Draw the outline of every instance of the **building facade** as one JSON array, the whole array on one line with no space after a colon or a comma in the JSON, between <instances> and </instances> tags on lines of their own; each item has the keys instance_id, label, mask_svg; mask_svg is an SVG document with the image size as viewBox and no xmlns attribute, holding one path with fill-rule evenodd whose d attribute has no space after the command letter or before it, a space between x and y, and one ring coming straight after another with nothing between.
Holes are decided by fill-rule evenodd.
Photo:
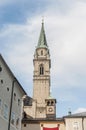
<instances>
[{"instance_id":1,"label":"building facade","mask_svg":"<svg viewBox=\"0 0 86 130\"><path fill-rule=\"evenodd\" d=\"M39 38L37 46L35 50L33 62L34 67L33 78L33 94L32 107L30 104L30 106L25 104L24 106L24 110L28 116L29 115L32 116L34 118L56 118L56 99L52 98L50 94L50 74L51 62L49 49L47 43L44 27L44 23L42 21L42 25ZM30 101L28 98L28 102Z\"/></svg>"},{"instance_id":2,"label":"building facade","mask_svg":"<svg viewBox=\"0 0 86 130\"><path fill-rule=\"evenodd\" d=\"M54 117L52 118L56 117L56 99L51 98L50 91L50 74L51 62L49 49L47 43L46 37L44 29L44 24L42 21L42 25L40 34L37 47L36 48L33 61L34 68L33 79L33 98L36 102L36 116L34 117L39 118L46 118L50 116Z\"/></svg>"},{"instance_id":3,"label":"building facade","mask_svg":"<svg viewBox=\"0 0 86 130\"><path fill-rule=\"evenodd\" d=\"M65 129L64 120L62 118L54 119L46 119L48 118L44 119L31 119L33 120L29 119L25 118L27 119L23 119L22 122L22 130L35 130L33 129L38 130L67 130Z\"/></svg>"},{"instance_id":4,"label":"building facade","mask_svg":"<svg viewBox=\"0 0 86 130\"><path fill-rule=\"evenodd\" d=\"M37 47L36 47L34 55L33 63L34 67L33 78L33 97L32 99L27 96L23 101L24 101L24 115L22 121L22 130L34 130L32 129L39 130L86 130L86 113L73 114L69 113L69 115L61 118L56 118L56 99L52 98L50 94L50 74L51 62L49 49L47 43L46 37L44 29L44 24L42 21L42 25L40 34Z\"/></svg>"},{"instance_id":5,"label":"building facade","mask_svg":"<svg viewBox=\"0 0 86 130\"><path fill-rule=\"evenodd\" d=\"M1 55L0 56L0 130L20 130L21 128L21 118L22 116L21 112L22 110L21 111L22 105L22 97L27 94L26 93L23 89L22 87L13 74L6 63Z\"/></svg>"},{"instance_id":6,"label":"building facade","mask_svg":"<svg viewBox=\"0 0 86 130\"><path fill-rule=\"evenodd\" d=\"M50 74L51 62L49 49L47 43L46 37L44 29L44 24L42 21L42 25L40 34L37 46L35 50L33 61L34 68L33 77L33 96L32 98L28 96L14 75L9 68L2 56L0 54L0 130L47 130L86 130L86 112L75 114L74 114L68 113L70 114L66 116L61 118L57 118L56 115L56 99L51 97L50 90L50 82L51 82L50 78ZM21 121L22 119L22 123Z\"/></svg>"},{"instance_id":7,"label":"building facade","mask_svg":"<svg viewBox=\"0 0 86 130\"><path fill-rule=\"evenodd\" d=\"M81 112L83 113L72 114L64 117L66 128L66 130L86 130L86 112Z\"/></svg>"},{"instance_id":8,"label":"building facade","mask_svg":"<svg viewBox=\"0 0 86 130\"><path fill-rule=\"evenodd\" d=\"M33 62L34 69L33 76L33 97L32 99L27 96L28 97L24 98L24 115L22 121L22 130L30 130L34 129L39 130L60 130L64 130L64 123L63 118L56 118L56 99L51 97L50 90L50 81L51 83L50 76L50 72L51 64L50 53L47 42L44 28L44 24L42 21L42 24L39 38L37 46L35 50Z\"/></svg>"}]
</instances>

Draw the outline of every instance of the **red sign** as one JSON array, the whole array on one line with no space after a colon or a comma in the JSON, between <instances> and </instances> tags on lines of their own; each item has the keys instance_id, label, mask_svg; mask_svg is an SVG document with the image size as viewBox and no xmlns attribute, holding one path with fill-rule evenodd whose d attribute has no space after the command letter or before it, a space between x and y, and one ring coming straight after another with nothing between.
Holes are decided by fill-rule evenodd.
<instances>
[{"instance_id":1,"label":"red sign","mask_svg":"<svg viewBox=\"0 0 86 130\"><path fill-rule=\"evenodd\" d=\"M49 128L43 127L43 130L59 130L59 128L57 127L53 128Z\"/></svg>"}]
</instances>

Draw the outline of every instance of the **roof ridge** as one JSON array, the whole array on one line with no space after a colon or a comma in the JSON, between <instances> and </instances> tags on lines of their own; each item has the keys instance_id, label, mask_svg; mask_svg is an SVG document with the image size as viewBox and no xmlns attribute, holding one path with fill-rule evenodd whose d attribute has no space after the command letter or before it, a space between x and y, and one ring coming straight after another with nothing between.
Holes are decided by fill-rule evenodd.
<instances>
[{"instance_id":1,"label":"roof ridge","mask_svg":"<svg viewBox=\"0 0 86 130\"><path fill-rule=\"evenodd\" d=\"M15 79L16 80L20 87L23 91L26 95L27 94L23 87L22 86L17 79L12 71L9 67L8 65L1 54L0 53L0 57L4 64L5 65L12 76L14 80Z\"/></svg>"}]
</instances>

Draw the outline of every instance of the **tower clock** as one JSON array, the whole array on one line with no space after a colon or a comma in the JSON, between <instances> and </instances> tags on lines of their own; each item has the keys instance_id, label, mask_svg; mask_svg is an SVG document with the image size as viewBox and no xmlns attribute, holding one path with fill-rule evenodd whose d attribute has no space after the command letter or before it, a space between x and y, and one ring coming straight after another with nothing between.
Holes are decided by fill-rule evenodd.
<instances>
[{"instance_id":1,"label":"tower clock","mask_svg":"<svg viewBox=\"0 0 86 130\"><path fill-rule=\"evenodd\" d=\"M33 63L34 67L33 76L33 98L36 102L36 108L35 112L36 114L36 118L46 118L49 114L53 116L54 118L55 114L55 103L56 103L54 99L50 99L47 102L48 97L49 99L50 94L50 74L51 62L49 50L47 43L46 37L44 29L44 24L42 21L42 25L40 34L37 47L36 47L34 55ZM52 105L49 105L50 103ZM49 101L49 104L48 103Z\"/></svg>"},{"instance_id":2,"label":"tower clock","mask_svg":"<svg viewBox=\"0 0 86 130\"><path fill-rule=\"evenodd\" d=\"M50 98L48 99L46 99L46 114L48 118L56 118L56 99Z\"/></svg>"}]
</instances>

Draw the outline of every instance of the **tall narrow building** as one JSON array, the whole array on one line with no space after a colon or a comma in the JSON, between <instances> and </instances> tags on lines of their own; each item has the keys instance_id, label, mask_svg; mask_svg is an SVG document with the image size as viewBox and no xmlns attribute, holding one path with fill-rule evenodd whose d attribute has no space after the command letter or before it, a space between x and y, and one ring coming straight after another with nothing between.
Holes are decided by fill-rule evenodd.
<instances>
[{"instance_id":1,"label":"tall narrow building","mask_svg":"<svg viewBox=\"0 0 86 130\"><path fill-rule=\"evenodd\" d=\"M45 106L45 99L49 97L50 93L50 65L51 67L50 62L50 56L48 47L45 34L44 27L44 23L42 23L42 25L39 39L38 44L35 51L33 63L34 63L34 67L33 80L33 99L36 99L37 101L37 106Z\"/></svg>"},{"instance_id":2,"label":"tall narrow building","mask_svg":"<svg viewBox=\"0 0 86 130\"><path fill-rule=\"evenodd\" d=\"M44 24L42 20L42 25L40 34L37 47L36 48L33 61L34 68L33 79L33 99L37 102L36 107L36 118L45 118L49 115L48 114L53 116L54 118L55 116L55 110L56 112L55 108L56 108L55 106L56 100L50 97L50 74L51 62L49 50L47 43L44 27ZM48 107L50 108L47 108ZM47 110L48 109L50 110Z\"/></svg>"},{"instance_id":3,"label":"tall narrow building","mask_svg":"<svg viewBox=\"0 0 86 130\"><path fill-rule=\"evenodd\" d=\"M42 25L40 34L37 46L35 50L33 62L34 69L33 76L33 95L32 99L29 99L28 97L23 101L25 101L24 103L24 110L26 113L28 115L34 118L55 118L56 116L56 99L53 99L50 95L50 74L51 62L49 50L47 43L46 37L44 29L44 24L42 20ZM25 103L26 102L28 102L28 105Z\"/></svg>"}]
</instances>

